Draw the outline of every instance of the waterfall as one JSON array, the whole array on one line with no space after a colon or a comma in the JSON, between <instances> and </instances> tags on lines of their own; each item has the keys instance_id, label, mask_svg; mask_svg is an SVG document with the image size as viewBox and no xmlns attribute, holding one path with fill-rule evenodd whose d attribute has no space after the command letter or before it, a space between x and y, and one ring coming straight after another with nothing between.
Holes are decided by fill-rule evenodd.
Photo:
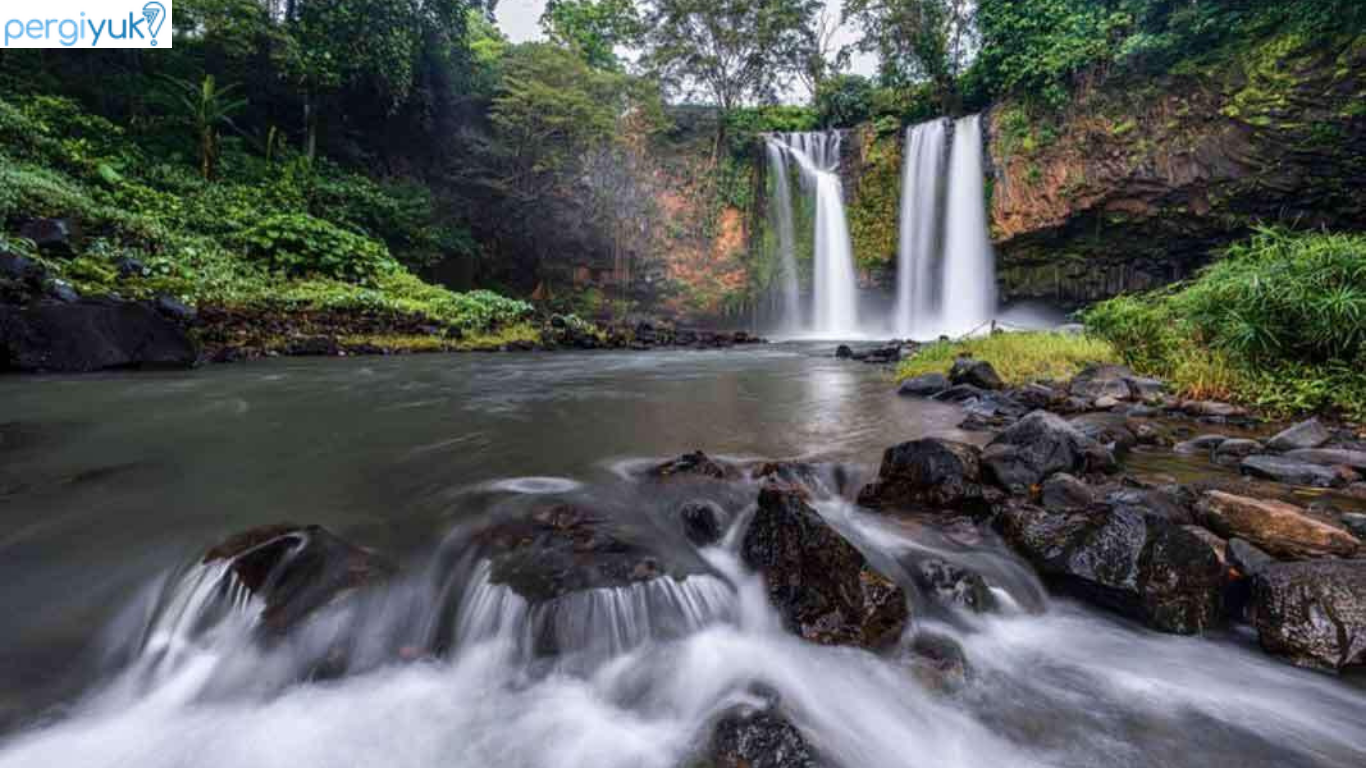
<instances>
[{"instance_id":1,"label":"waterfall","mask_svg":"<svg viewBox=\"0 0 1366 768\"><path fill-rule=\"evenodd\" d=\"M987 229L980 115L954 120L947 176L942 173L947 120L937 120L911 128L907 135L901 211L901 235L898 265L898 288L895 327L900 334L922 339L969 333L992 319L996 305L994 260ZM940 179L945 187L941 206Z\"/></svg>"},{"instance_id":2,"label":"waterfall","mask_svg":"<svg viewBox=\"0 0 1366 768\"><path fill-rule=\"evenodd\" d=\"M941 119L921 124L908 129L905 143L900 221L900 233L895 332L904 337L922 336L925 330L934 324L934 314L939 306L935 289L936 255L940 245L938 214L943 167L946 151L946 121Z\"/></svg>"},{"instance_id":3,"label":"waterfall","mask_svg":"<svg viewBox=\"0 0 1366 768\"><path fill-rule=\"evenodd\" d=\"M815 199L814 262L813 276L814 316L811 332L831 337L850 337L858 334L857 282L855 276L851 240L845 215L842 183L838 172L842 134L836 131L822 133L798 133L781 137L787 152L797 164L800 171L803 190Z\"/></svg>"},{"instance_id":4,"label":"waterfall","mask_svg":"<svg viewBox=\"0 0 1366 768\"><path fill-rule=\"evenodd\" d=\"M766 145L770 174L774 180L774 193L769 202L770 219L777 235L780 273L778 277L782 293L781 327L788 330L798 329L801 324L800 291L795 255L795 237L793 207L788 170L788 163L783 146L773 139L768 139Z\"/></svg>"}]
</instances>

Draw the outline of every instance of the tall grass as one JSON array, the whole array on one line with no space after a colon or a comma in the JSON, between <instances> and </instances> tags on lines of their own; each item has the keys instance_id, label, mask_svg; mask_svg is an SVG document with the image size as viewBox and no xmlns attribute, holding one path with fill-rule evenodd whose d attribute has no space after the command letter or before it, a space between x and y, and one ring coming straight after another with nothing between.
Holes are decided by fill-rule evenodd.
<instances>
[{"instance_id":1,"label":"tall grass","mask_svg":"<svg viewBox=\"0 0 1366 768\"><path fill-rule=\"evenodd\" d=\"M1277 411L1337 410L1356 418L1366 417L1366 235L1291 232L1265 228L1247 241L1230 247L1221 258L1191 281L1145 295L1120 297L1094 306L1083 315L1089 331L1110 341L1129 364L1140 370L1167 378L1187 395L1227 398Z\"/></svg>"},{"instance_id":2,"label":"tall grass","mask_svg":"<svg viewBox=\"0 0 1366 768\"><path fill-rule=\"evenodd\" d=\"M939 342L925 346L899 366L898 377L903 379L934 372L946 373L957 358L966 356L989 362L1007 384L1018 385L1033 381L1069 379L1090 363L1119 362L1120 356L1107 341L1095 337L1066 334L1030 332L1026 333L1003 333L956 342Z\"/></svg>"}]
</instances>

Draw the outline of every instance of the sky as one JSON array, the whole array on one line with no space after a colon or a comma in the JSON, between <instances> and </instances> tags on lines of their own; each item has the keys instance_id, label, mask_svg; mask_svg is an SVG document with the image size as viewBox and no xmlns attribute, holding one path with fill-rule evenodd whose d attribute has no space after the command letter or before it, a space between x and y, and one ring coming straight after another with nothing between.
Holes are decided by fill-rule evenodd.
<instances>
[{"instance_id":1,"label":"sky","mask_svg":"<svg viewBox=\"0 0 1366 768\"><path fill-rule=\"evenodd\" d=\"M539 25L539 19L544 9L545 0L499 0L496 9L496 16L499 26L514 43L543 38ZM876 62L871 56L859 54L854 57L852 71L859 74L872 75L876 67ZM857 31L846 26L837 37L837 42L842 45L852 44L857 38ZM826 0L828 11L832 16L837 18L840 12L841 0ZM806 95L799 86L796 100L803 100Z\"/></svg>"}]
</instances>

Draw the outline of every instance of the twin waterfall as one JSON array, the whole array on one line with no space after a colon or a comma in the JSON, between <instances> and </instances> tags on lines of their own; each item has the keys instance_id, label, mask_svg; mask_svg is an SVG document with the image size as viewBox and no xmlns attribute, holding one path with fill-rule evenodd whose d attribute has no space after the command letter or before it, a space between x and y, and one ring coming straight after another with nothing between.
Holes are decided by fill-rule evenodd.
<instances>
[{"instance_id":1,"label":"twin waterfall","mask_svg":"<svg viewBox=\"0 0 1366 768\"><path fill-rule=\"evenodd\" d=\"M922 340L970 333L992 320L996 307L994 263L987 229L982 140L979 116L952 121L940 119L909 128L904 146L895 306L889 320L884 310L876 318L860 312L859 293L840 173L842 132L771 135L767 140L769 172L774 181L769 203L776 255L774 284L781 299L779 329L788 334L844 339L890 333L903 338ZM798 250L806 242L810 249L810 309L804 303ZM799 173L801 196L794 196L789 179L794 166ZM814 231L809 241L798 239L798 222Z\"/></svg>"}]
</instances>

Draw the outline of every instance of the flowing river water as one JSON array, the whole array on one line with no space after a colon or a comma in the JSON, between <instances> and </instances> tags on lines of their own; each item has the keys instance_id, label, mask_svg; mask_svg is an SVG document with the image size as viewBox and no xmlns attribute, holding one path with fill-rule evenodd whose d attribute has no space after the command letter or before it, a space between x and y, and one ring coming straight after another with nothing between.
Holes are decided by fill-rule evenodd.
<instances>
[{"instance_id":1,"label":"flowing river water","mask_svg":"<svg viewBox=\"0 0 1366 768\"><path fill-rule=\"evenodd\" d=\"M850 768L885 766L1366 766L1366 692L1359 683L1299 670L1263 655L1242 632L1195 639L1164 636L1070 601L1048 598L1027 567L984 532L965 537L859 511L848 501L889 444L929 435L981 440L954 430L962 415L953 407L895 397L886 370L831 360L829 346L775 345L751 351L413 357L357 360L279 360L184 373L0 380L0 750L0 767L570 766L675 768L694 764L721 712L770 697L827 763ZM737 541L758 487L742 481L702 488L735 521L722 544L690 553L705 565L704 576L570 595L551 616L489 579L487 566L460 556L468 528L510 509L561 498L602 510L667 548L691 548L676 528L679 495L637 482L634 468L699 448L727 459L803 459L827 463L829 486L818 511L892 576L904 560L931 552L984 574L1004 609L986 617L917 612L917 628L956 637L968 659L966 683L949 691L928 683L898 655L814 646L784 633L759 581L738 562ZM401 574L362 601L320 611L292 641L265 647L251 640L260 606L215 566L197 564L206 548L245 528L284 521L320 524L401 564ZM308 674L340 640L354 661L345 674ZM416 660L402 651L444 632L446 653ZM530 647L549 631L561 653L549 658Z\"/></svg>"}]
</instances>

